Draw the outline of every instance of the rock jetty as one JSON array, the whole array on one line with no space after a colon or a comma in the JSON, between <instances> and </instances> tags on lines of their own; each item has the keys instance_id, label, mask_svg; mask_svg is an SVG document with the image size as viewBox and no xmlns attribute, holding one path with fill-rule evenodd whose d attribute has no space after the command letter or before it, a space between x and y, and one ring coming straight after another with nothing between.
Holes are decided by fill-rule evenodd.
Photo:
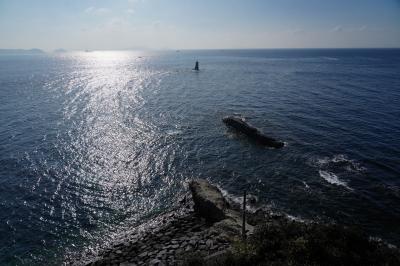
<instances>
[{"instance_id":1,"label":"rock jetty","mask_svg":"<svg viewBox=\"0 0 400 266\"><path fill-rule=\"evenodd\" d=\"M195 253L205 258L214 258L223 254L229 250L233 241L240 237L241 229L241 220L240 212L232 207L222 195L221 191L217 187L212 185L205 180L200 179L189 182L189 188L191 193L186 200L186 204L182 207L185 211L177 215L169 213L164 214L164 218L170 216L174 217L162 226L144 233L139 233L128 236L124 242L116 243L111 247L102 251L94 258L90 261L76 261L67 264L78 265L119 265L123 266L146 265L179 265L184 259L186 255ZM247 225L247 228L251 234L252 226Z\"/></svg>"},{"instance_id":2,"label":"rock jetty","mask_svg":"<svg viewBox=\"0 0 400 266\"><path fill-rule=\"evenodd\" d=\"M223 197L221 190L202 179L190 181L189 186L190 194L184 199L180 201L181 205L180 209L165 213L156 217L152 221L153 226L145 226L143 230L138 230L135 226L135 232L127 233L122 240L116 240L113 245L91 256L63 263L67 265L119 265L124 266L147 265L259 265L400 265L400 252L396 247L392 247L381 241L376 241L360 231L333 224L324 224L288 219L283 213L276 213L269 209L261 208L253 212L247 212L246 234L248 238L244 242L241 233L241 213L238 204Z\"/></svg>"}]
</instances>

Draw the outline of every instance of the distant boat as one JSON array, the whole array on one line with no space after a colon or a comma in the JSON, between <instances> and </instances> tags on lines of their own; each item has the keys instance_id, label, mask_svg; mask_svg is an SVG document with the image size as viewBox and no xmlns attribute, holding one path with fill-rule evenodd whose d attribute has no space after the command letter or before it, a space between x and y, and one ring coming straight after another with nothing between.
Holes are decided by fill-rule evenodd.
<instances>
[{"instance_id":1,"label":"distant boat","mask_svg":"<svg viewBox=\"0 0 400 266\"><path fill-rule=\"evenodd\" d=\"M196 61L195 66L193 70L198 71L199 71L199 63L200 62Z\"/></svg>"}]
</instances>

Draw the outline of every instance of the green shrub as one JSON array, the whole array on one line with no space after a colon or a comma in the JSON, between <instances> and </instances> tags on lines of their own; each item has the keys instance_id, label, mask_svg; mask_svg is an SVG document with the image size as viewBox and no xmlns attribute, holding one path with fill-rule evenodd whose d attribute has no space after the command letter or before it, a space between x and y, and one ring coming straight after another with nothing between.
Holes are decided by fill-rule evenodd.
<instances>
[{"instance_id":1,"label":"green shrub","mask_svg":"<svg viewBox=\"0 0 400 266\"><path fill-rule=\"evenodd\" d=\"M202 261L201 264L184 264L189 266L202 265L230 265L234 266L251 265L267 265L271 266L286 265L306 265L313 266L322 265L326 266L349 265L383 265L387 266L396 265L400 265L400 255L398 249L392 249L381 243L374 241L370 241L369 237L356 228L346 228L336 225L307 224L290 221L279 221L281 222L269 223L258 227L250 238L245 242L237 242L232 245L232 251L212 261Z\"/></svg>"}]
</instances>

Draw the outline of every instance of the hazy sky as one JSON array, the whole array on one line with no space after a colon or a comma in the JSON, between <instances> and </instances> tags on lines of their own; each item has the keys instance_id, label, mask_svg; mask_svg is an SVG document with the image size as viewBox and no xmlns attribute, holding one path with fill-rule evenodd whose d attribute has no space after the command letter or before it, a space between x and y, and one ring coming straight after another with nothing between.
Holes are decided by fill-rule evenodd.
<instances>
[{"instance_id":1,"label":"hazy sky","mask_svg":"<svg viewBox=\"0 0 400 266\"><path fill-rule=\"evenodd\" d=\"M56 48L75 49L121 49L144 48L156 49L215 48L286 48L339 47L400 47L400 0L107 0L0 0L0 48L40 48L46 50L52 50Z\"/></svg>"}]
</instances>

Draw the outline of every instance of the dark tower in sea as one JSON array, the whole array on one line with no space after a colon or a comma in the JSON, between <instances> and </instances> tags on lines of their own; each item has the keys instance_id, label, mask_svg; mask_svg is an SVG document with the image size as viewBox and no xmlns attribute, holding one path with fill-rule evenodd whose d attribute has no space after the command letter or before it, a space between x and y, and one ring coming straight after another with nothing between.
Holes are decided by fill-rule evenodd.
<instances>
[{"instance_id":1,"label":"dark tower in sea","mask_svg":"<svg viewBox=\"0 0 400 266\"><path fill-rule=\"evenodd\" d=\"M199 63L200 62L196 61L194 69L195 71L199 71Z\"/></svg>"}]
</instances>

